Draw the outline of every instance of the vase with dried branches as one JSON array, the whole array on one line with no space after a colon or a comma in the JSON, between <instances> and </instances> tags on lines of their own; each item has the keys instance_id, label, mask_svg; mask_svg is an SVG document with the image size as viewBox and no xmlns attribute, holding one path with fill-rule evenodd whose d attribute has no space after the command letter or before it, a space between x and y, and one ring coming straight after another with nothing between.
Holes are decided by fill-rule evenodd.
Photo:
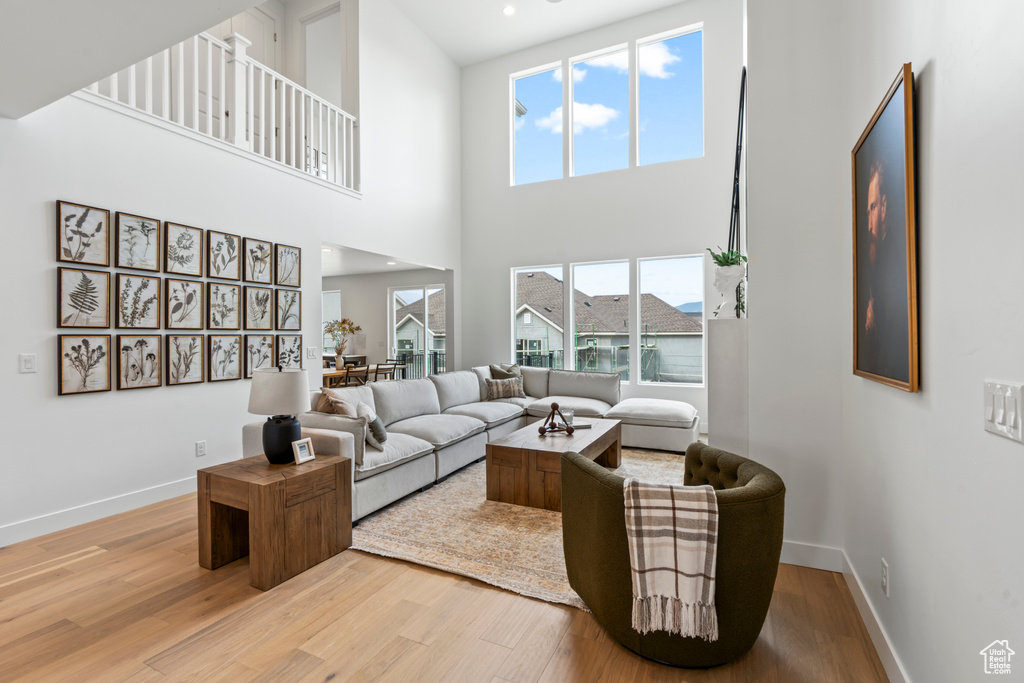
<instances>
[{"instance_id":1,"label":"vase with dried branches","mask_svg":"<svg viewBox=\"0 0 1024 683\"><path fill-rule=\"evenodd\" d=\"M340 369L344 364L344 360L343 355L346 349L349 336L362 330L361 326L357 325L350 319L346 317L339 320L329 321L324 323L324 334L329 336L335 341L336 366Z\"/></svg>"}]
</instances>

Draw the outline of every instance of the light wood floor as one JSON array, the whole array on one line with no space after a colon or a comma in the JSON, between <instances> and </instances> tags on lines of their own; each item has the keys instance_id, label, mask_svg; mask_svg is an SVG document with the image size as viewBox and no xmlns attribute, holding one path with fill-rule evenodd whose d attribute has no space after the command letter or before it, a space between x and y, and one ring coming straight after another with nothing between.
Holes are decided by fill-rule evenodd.
<instances>
[{"instance_id":1,"label":"light wood floor","mask_svg":"<svg viewBox=\"0 0 1024 683\"><path fill-rule=\"evenodd\" d=\"M471 681L492 682L639 681L820 683L826 681L886 681L885 675L841 575L782 564L766 626L754 648L737 662L710 670L682 670L648 662L610 641L588 613L526 598L474 581L399 561L348 550L264 594L248 585L248 558L211 572L198 567L194 494L0 549L0 681Z\"/></svg>"}]
</instances>

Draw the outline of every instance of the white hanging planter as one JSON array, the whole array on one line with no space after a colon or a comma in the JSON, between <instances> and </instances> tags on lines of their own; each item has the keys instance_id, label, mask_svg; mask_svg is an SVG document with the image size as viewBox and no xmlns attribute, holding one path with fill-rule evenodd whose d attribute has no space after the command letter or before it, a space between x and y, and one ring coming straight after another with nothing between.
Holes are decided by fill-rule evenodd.
<instances>
[{"instance_id":1,"label":"white hanging planter","mask_svg":"<svg viewBox=\"0 0 1024 683\"><path fill-rule=\"evenodd\" d=\"M714 285L723 300L715 312L715 316L724 318L741 317L740 312L736 310L737 306L737 288L745 277L745 265L732 265L730 266L721 266L716 268Z\"/></svg>"}]
</instances>

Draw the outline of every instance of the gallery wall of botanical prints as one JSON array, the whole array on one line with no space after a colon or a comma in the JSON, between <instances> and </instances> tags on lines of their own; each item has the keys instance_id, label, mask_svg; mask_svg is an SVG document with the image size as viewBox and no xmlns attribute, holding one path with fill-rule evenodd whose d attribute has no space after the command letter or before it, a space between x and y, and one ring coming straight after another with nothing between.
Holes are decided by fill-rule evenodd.
<instances>
[{"instance_id":1,"label":"gallery wall of botanical prints","mask_svg":"<svg viewBox=\"0 0 1024 683\"><path fill-rule=\"evenodd\" d=\"M57 262L57 290L57 327L76 331L58 335L58 394L63 395L120 390L249 379L255 370L280 365L287 368L302 368L301 307L301 248L117 211L112 225L110 210L57 200L56 213ZM96 332L113 326L117 334Z\"/></svg>"}]
</instances>

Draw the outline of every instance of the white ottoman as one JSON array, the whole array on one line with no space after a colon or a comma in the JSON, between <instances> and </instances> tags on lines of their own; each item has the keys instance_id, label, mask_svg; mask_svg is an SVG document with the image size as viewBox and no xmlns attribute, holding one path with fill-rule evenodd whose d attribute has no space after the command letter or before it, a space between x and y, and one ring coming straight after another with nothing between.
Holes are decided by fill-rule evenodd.
<instances>
[{"instance_id":1,"label":"white ottoman","mask_svg":"<svg viewBox=\"0 0 1024 683\"><path fill-rule=\"evenodd\" d=\"M606 418L621 420L622 446L684 452L688 445L698 440L699 426L699 417L695 408L691 405L681 401L645 398L631 398L621 401L604 414Z\"/></svg>"}]
</instances>

